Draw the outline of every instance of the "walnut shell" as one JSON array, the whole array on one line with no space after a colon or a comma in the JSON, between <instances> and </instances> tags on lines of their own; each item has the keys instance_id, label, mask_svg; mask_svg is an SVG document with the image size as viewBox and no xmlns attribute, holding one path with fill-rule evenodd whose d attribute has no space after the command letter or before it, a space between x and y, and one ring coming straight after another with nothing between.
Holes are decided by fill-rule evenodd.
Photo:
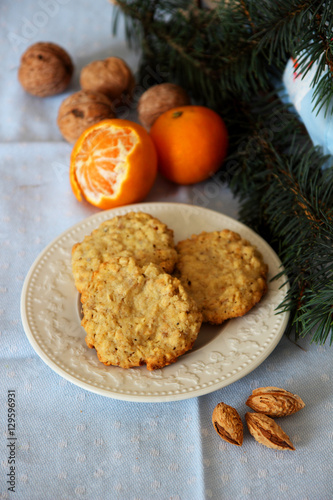
<instances>
[{"instance_id":1,"label":"walnut shell","mask_svg":"<svg viewBox=\"0 0 333 500\"><path fill-rule=\"evenodd\" d=\"M65 50L56 44L48 42L38 42L27 49L22 56L18 74L18 78L23 88L29 93L35 96L42 97L51 96L60 93L66 89L70 82L73 72L73 64L71 58Z\"/></svg>"},{"instance_id":2,"label":"walnut shell","mask_svg":"<svg viewBox=\"0 0 333 500\"><path fill-rule=\"evenodd\" d=\"M124 99L122 98L130 96L134 87L135 81L133 73L124 60L117 57L110 57L103 60L93 61L81 69L80 84L83 89L98 92L104 94L113 100L119 100L119 104Z\"/></svg>"},{"instance_id":3,"label":"walnut shell","mask_svg":"<svg viewBox=\"0 0 333 500\"><path fill-rule=\"evenodd\" d=\"M175 107L186 105L190 105L190 98L184 89L178 85L170 83L161 83L150 88L141 95L138 104L138 115L140 123L147 129L149 129L158 117L163 113Z\"/></svg>"},{"instance_id":4,"label":"walnut shell","mask_svg":"<svg viewBox=\"0 0 333 500\"><path fill-rule=\"evenodd\" d=\"M57 122L59 128L64 138L70 143L74 143L85 130L92 125L104 119L115 117L111 100L103 94L91 91L85 91L81 90L71 95L64 100L59 108Z\"/></svg>"}]
</instances>

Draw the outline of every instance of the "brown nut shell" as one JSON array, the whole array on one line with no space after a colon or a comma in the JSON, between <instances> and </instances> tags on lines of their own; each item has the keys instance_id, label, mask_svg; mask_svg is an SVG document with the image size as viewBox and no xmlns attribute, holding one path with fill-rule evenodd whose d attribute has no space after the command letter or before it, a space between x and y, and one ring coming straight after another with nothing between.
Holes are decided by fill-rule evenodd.
<instances>
[{"instance_id":1,"label":"brown nut shell","mask_svg":"<svg viewBox=\"0 0 333 500\"><path fill-rule=\"evenodd\" d=\"M253 390L252 395L246 400L246 405L255 411L273 417L280 417L290 415L305 407L305 404L299 396L280 388L274 387L264 387Z\"/></svg>"},{"instance_id":2,"label":"brown nut shell","mask_svg":"<svg viewBox=\"0 0 333 500\"><path fill-rule=\"evenodd\" d=\"M57 122L60 131L64 138L70 143L74 143L87 128L94 124L106 119L115 117L111 100L104 95L96 92L82 90L71 95L64 100L59 108Z\"/></svg>"},{"instance_id":3,"label":"brown nut shell","mask_svg":"<svg viewBox=\"0 0 333 500\"><path fill-rule=\"evenodd\" d=\"M112 100L116 100L120 102L114 104L120 104L124 98L131 96L135 83L134 75L129 67L123 59L116 57L111 57L101 60L93 61L81 69L80 84L83 90L88 90L101 93L107 96Z\"/></svg>"},{"instance_id":4,"label":"brown nut shell","mask_svg":"<svg viewBox=\"0 0 333 500\"><path fill-rule=\"evenodd\" d=\"M138 102L138 118L142 125L148 130L159 116L170 109L176 107L190 104L190 99L187 93L181 86L171 83L164 83L152 86L142 94Z\"/></svg>"},{"instance_id":5,"label":"brown nut shell","mask_svg":"<svg viewBox=\"0 0 333 500\"><path fill-rule=\"evenodd\" d=\"M232 407L222 402L221 401L214 409L212 416L212 422L215 429L219 436L223 439L229 443L234 445L241 446L243 442L243 425L240 417L237 411Z\"/></svg>"},{"instance_id":6,"label":"brown nut shell","mask_svg":"<svg viewBox=\"0 0 333 500\"><path fill-rule=\"evenodd\" d=\"M36 96L41 97L51 96L63 92L69 84L73 73L73 63L68 53L62 48L56 44L49 42L38 42L27 49L22 56L18 74L18 78L23 88L29 93Z\"/></svg>"},{"instance_id":7,"label":"brown nut shell","mask_svg":"<svg viewBox=\"0 0 333 500\"><path fill-rule=\"evenodd\" d=\"M245 416L249 431L256 441L269 448L280 450L295 450L295 449L289 437L273 419L263 414L247 412Z\"/></svg>"}]
</instances>

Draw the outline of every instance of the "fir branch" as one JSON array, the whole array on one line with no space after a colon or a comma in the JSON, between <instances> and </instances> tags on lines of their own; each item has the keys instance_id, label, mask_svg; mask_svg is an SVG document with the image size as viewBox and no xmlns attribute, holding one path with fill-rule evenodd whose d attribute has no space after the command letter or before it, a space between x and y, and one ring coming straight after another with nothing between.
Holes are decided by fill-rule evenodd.
<instances>
[{"instance_id":1,"label":"fir branch","mask_svg":"<svg viewBox=\"0 0 333 500\"><path fill-rule=\"evenodd\" d=\"M215 10L202 9L197 2L186 0L179 1L171 0L117 0L118 4L132 23L132 29L127 28L129 41L134 45L140 44L143 49L143 61L150 62L159 61L164 70L169 70L172 75L180 84L191 88L196 99L203 94L211 107L219 107L222 101L236 95L248 98L254 93L269 89L272 73L280 75L288 58L292 55L297 58L298 70L304 78L311 66L311 61L319 61L318 67L312 83L316 88L314 95L314 107L319 112L322 106L327 114L333 101L332 69L333 65L332 38L333 20L333 0L283 0L263 2L254 2L250 0L230 1L220 0Z\"/></svg>"},{"instance_id":2,"label":"fir branch","mask_svg":"<svg viewBox=\"0 0 333 500\"><path fill-rule=\"evenodd\" d=\"M234 173L230 186L241 198L241 219L262 234L277 251L284 265L284 269L277 277L284 275L289 278L290 288L285 299L279 307L280 311L291 311L291 326L295 327L295 337L313 335L313 341L323 343L328 337L328 325L332 325L333 317L333 287L326 284L333 280L333 190L332 183L333 167L323 171L323 166L329 161L305 137L301 126L295 128L295 116L287 112L277 100L268 106L256 105L257 109L253 108L248 123L249 130L241 151L235 151L232 155L232 159L239 162L239 168ZM268 133L271 129L270 114L273 105L284 125L272 135ZM245 115L238 114L235 123L241 119L244 125ZM333 332L329 341L333 342Z\"/></svg>"},{"instance_id":3,"label":"fir branch","mask_svg":"<svg viewBox=\"0 0 333 500\"><path fill-rule=\"evenodd\" d=\"M315 62L317 65L316 71L311 83L311 86L315 88L313 96L314 109L317 109L317 114L323 108L325 112L325 116L332 110L333 98L333 55L332 48L333 26L333 0L320 0L311 2L311 7L308 12L308 21L306 25L307 29L302 31L302 37L294 50L294 54L298 64L298 71L304 78Z\"/></svg>"},{"instance_id":4,"label":"fir branch","mask_svg":"<svg viewBox=\"0 0 333 500\"><path fill-rule=\"evenodd\" d=\"M191 93L194 99L221 112L230 133L230 155L223 168L231 189L240 200L240 218L264 237L276 250L285 266L279 274L289 281L290 289L277 311L289 311L296 338L312 334L312 342L323 343L329 338L332 344L333 292L333 161L324 156L312 144L302 124L272 93L272 75L280 76L287 60L292 54L297 60L298 70L304 75L310 70L312 62L316 64L314 105L329 110L333 100L332 70L333 62L332 30L333 26L333 0L284 0L261 2L246 0L220 0L215 10L202 9L198 2L186 0L117 0L126 15L129 40L141 46L143 53L141 66L144 71L147 64L157 65L169 81L180 83Z\"/></svg>"},{"instance_id":5,"label":"fir branch","mask_svg":"<svg viewBox=\"0 0 333 500\"><path fill-rule=\"evenodd\" d=\"M245 0L240 0L240 4L242 8L247 19L248 19L249 25L253 34L257 32L257 29L254 23L251 15L247 5L246 4Z\"/></svg>"},{"instance_id":6,"label":"fir branch","mask_svg":"<svg viewBox=\"0 0 333 500\"><path fill-rule=\"evenodd\" d=\"M187 8L189 2L179 2L176 6L168 2L166 9L166 18L162 19L157 16L147 18L148 9L147 5L143 15L143 2L118 0L126 15L131 17L134 27L141 18L143 58L144 64L159 61L161 67L168 70L180 84L191 89L195 98L200 99L201 95L209 95L209 106L216 107L232 94L251 95L252 91L267 90L269 86L269 73L263 61L267 57L262 55L254 55L253 46L258 44L256 40L250 41L247 26L247 19L241 7L212 11L192 8ZM235 26L242 26L241 30L235 30ZM247 65L249 60L253 60L251 66Z\"/></svg>"},{"instance_id":7,"label":"fir branch","mask_svg":"<svg viewBox=\"0 0 333 500\"><path fill-rule=\"evenodd\" d=\"M271 65L273 62L284 65L290 54L294 53L299 42L299 37L302 27L308 24L307 19L310 7L313 3L312 0L281 0L278 2L249 2L252 7L253 12L255 8L255 14L257 30L254 36L259 42L256 48L257 53L266 51L268 55L268 61Z\"/></svg>"}]
</instances>

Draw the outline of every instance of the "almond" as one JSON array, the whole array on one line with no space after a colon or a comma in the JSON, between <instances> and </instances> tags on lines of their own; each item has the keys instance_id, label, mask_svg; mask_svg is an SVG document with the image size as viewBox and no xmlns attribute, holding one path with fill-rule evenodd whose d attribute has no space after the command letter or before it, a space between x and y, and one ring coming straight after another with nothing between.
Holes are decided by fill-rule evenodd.
<instances>
[{"instance_id":1,"label":"almond","mask_svg":"<svg viewBox=\"0 0 333 500\"><path fill-rule=\"evenodd\" d=\"M271 417L280 417L290 415L304 408L305 404L299 396L280 388L274 387L264 387L253 390L252 395L246 400L246 405L258 413L262 413Z\"/></svg>"},{"instance_id":2,"label":"almond","mask_svg":"<svg viewBox=\"0 0 333 500\"><path fill-rule=\"evenodd\" d=\"M287 435L275 421L266 415L259 413L251 413L247 412L245 416L248 428L251 434L255 439L258 442L269 448L280 450L295 450L294 446Z\"/></svg>"},{"instance_id":3,"label":"almond","mask_svg":"<svg viewBox=\"0 0 333 500\"><path fill-rule=\"evenodd\" d=\"M226 441L237 446L241 446L243 442L243 425L240 417L237 411L232 407L222 402L215 407L212 416L212 421L215 429L219 436Z\"/></svg>"}]
</instances>

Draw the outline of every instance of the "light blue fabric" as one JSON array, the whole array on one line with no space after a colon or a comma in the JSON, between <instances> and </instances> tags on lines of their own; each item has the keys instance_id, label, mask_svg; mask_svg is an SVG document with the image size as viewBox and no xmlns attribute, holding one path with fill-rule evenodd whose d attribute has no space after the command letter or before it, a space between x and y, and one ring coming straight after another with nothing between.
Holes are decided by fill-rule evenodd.
<instances>
[{"instance_id":1,"label":"light blue fabric","mask_svg":"<svg viewBox=\"0 0 333 500\"><path fill-rule=\"evenodd\" d=\"M313 77L316 71L316 64L304 77L296 74L294 64L292 58L288 62L283 75L283 81L287 93L287 97L294 106L305 126L315 146L320 146L325 154L333 155L333 115L332 108L326 113L324 107L318 112L318 107L314 109L315 102L313 99L314 90L311 85Z\"/></svg>"},{"instance_id":2,"label":"light blue fabric","mask_svg":"<svg viewBox=\"0 0 333 500\"><path fill-rule=\"evenodd\" d=\"M138 57L126 49L123 37L112 39L110 32L112 6L105 0L49 1L58 12L28 41L49 40L58 41L71 53L76 65L76 75L70 90L63 95L41 100L25 94L17 82L16 72L22 44L17 52L8 38L8 33L21 34L23 23L44 19L35 15L42 10L42 1L14 1L2 3L0 8L2 40L0 94L0 369L0 498L15 500L106 500L154 500L255 499L272 500L307 499L326 500L333 497L332 479L333 467L333 381L332 347L311 345L308 339L302 342L303 350L283 337L276 349L258 368L241 380L209 395L178 402L140 404L109 399L86 391L68 382L52 371L37 355L28 342L20 320L20 297L23 281L32 263L45 246L63 231L98 210L85 203L78 203L71 192L68 179L68 168L71 146L62 140L55 123L58 106L66 94L78 89L79 68L89 60L107 54L122 55L135 69ZM245 424L246 400L253 389L261 386L279 386L300 395L307 405L304 410L278 421L296 446L296 452L277 452L257 444L245 429L242 448L227 444L218 437L211 423L211 415L216 404L222 401L236 408ZM236 217L238 206L227 187L214 180L194 187L179 188L159 178L147 201L177 201L205 206ZM16 390L16 492L8 491L7 475L9 471L8 457L10 453L7 414L7 392L10 388Z\"/></svg>"}]
</instances>

